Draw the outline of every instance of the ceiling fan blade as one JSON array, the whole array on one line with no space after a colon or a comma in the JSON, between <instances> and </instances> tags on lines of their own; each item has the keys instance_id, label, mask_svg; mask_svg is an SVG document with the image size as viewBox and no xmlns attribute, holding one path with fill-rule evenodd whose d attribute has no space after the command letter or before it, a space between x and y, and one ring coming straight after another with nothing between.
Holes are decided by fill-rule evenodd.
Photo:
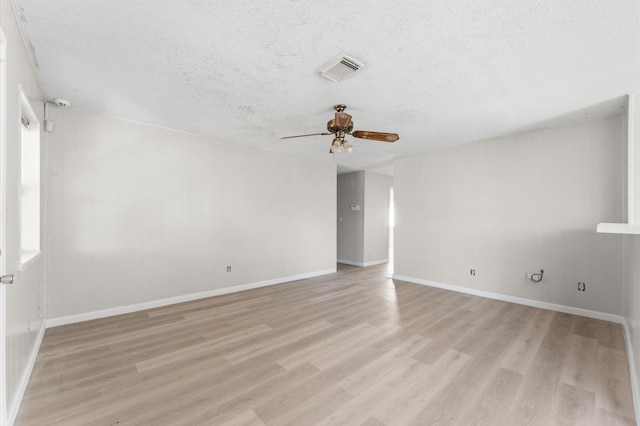
<instances>
[{"instance_id":1,"label":"ceiling fan blade","mask_svg":"<svg viewBox=\"0 0 640 426\"><path fill-rule=\"evenodd\" d=\"M396 142L399 138L398 134L392 133L376 132L356 130L351 133L352 136L358 138L367 139L385 142Z\"/></svg>"},{"instance_id":2,"label":"ceiling fan blade","mask_svg":"<svg viewBox=\"0 0 640 426\"><path fill-rule=\"evenodd\" d=\"M324 135L330 135L331 133L324 132L322 133L318 133L306 134L291 136L281 137L281 139L287 139L294 138L311 136Z\"/></svg>"}]
</instances>

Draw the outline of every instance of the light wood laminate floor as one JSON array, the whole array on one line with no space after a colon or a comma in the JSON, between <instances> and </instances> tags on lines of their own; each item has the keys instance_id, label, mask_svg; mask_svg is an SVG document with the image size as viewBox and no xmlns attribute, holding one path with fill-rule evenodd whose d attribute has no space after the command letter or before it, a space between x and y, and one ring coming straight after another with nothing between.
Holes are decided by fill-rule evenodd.
<instances>
[{"instance_id":1,"label":"light wood laminate floor","mask_svg":"<svg viewBox=\"0 0 640 426\"><path fill-rule=\"evenodd\" d=\"M618 324L462 294L389 279L385 265L363 268L340 265L336 274L50 329L46 332L16 425L336 425L481 425L584 425L635 424L623 330Z\"/></svg>"}]
</instances>

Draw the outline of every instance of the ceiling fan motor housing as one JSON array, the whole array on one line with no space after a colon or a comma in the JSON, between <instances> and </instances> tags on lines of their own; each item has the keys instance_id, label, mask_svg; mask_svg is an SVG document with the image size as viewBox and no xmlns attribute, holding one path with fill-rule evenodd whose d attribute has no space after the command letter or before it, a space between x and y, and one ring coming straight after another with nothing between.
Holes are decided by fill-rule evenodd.
<instances>
[{"instance_id":1,"label":"ceiling fan motor housing","mask_svg":"<svg viewBox=\"0 0 640 426\"><path fill-rule=\"evenodd\" d=\"M353 129L353 122L349 123L349 126L345 128L341 127L336 124L335 120L330 120L327 124L327 130L331 133L335 133L339 131L343 131L346 133L350 133Z\"/></svg>"},{"instance_id":2,"label":"ceiling fan motor housing","mask_svg":"<svg viewBox=\"0 0 640 426\"><path fill-rule=\"evenodd\" d=\"M353 129L353 123L349 114L340 111L335 113L335 118L331 120L327 124L327 130L332 133L336 133L338 131L343 131L349 134Z\"/></svg>"}]
</instances>

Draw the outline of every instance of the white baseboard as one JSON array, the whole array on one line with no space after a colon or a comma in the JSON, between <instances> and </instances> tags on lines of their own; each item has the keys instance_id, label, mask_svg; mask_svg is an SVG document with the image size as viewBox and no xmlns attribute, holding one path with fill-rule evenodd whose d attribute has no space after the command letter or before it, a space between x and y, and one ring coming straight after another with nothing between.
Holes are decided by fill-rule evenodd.
<instances>
[{"instance_id":1,"label":"white baseboard","mask_svg":"<svg viewBox=\"0 0 640 426\"><path fill-rule=\"evenodd\" d=\"M387 263L388 263L389 259L384 259L375 261L367 262L357 262L341 259L337 259L337 263L345 264L355 266L365 267L382 264Z\"/></svg>"},{"instance_id":2,"label":"white baseboard","mask_svg":"<svg viewBox=\"0 0 640 426\"><path fill-rule=\"evenodd\" d=\"M24 371L17 389L16 396L10 407L7 408L8 420L8 425L13 425L17 417L18 412L29 382L39 351L46 329L46 323L43 321L38 332L35 343L30 354L25 371Z\"/></svg>"},{"instance_id":3,"label":"white baseboard","mask_svg":"<svg viewBox=\"0 0 640 426\"><path fill-rule=\"evenodd\" d=\"M358 266L363 267L364 265L365 264L361 262L357 262L341 259L337 259L337 263L355 266Z\"/></svg>"},{"instance_id":4,"label":"white baseboard","mask_svg":"<svg viewBox=\"0 0 640 426\"><path fill-rule=\"evenodd\" d=\"M622 316L563 305L540 301L479 290L455 285L445 284L427 280L403 276L394 274L392 278L413 283L479 296L533 307L598 319L623 324L627 323Z\"/></svg>"},{"instance_id":5,"label":"white baseboard","mask_svg":"<svg viewBox=\"0 0 640 426\"><path fill-rule=\"evenodd\" d=\"M635 365L635 361L633 348L631 340L631 333L630 329L628 325L628 321L625 320L623 324L626 344L630 375L630 378L635 415L636 419L640 419L640 395L638 387L637 376Z\"/></svg>"},{"instance_id":6,"label":"white baseboard","mask_svg":"<svg viewBox=\"0 0 640 426\"><path fill-rule=\"evenodd\" d=\"M325 270L268 280L236 286L228 287L202 292L173 297L114 308L61 317L48 319L45 324L47 328L70 324L102 318L139 311L149 309L210 297L253 289L268 286L320 276L336 272L335 268Z\"/></svg>"}]
</instances>

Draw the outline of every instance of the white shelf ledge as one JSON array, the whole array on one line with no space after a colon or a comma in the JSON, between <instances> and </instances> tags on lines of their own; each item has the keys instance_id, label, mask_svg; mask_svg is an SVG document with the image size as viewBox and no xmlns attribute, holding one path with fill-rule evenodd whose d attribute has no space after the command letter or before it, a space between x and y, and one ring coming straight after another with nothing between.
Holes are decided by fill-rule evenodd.
<instances>
[{"instance_id":1,"label":"white shelf ledge","mask_svg":"<svg viewBox=\"0 0 640 426\"><path fill-rule=\"evenodd\" d=\"M622 234L640 234L640 225L627 224L623 223L599 223L597 226L597 233Z\"/></svg>"}]
</instances>

